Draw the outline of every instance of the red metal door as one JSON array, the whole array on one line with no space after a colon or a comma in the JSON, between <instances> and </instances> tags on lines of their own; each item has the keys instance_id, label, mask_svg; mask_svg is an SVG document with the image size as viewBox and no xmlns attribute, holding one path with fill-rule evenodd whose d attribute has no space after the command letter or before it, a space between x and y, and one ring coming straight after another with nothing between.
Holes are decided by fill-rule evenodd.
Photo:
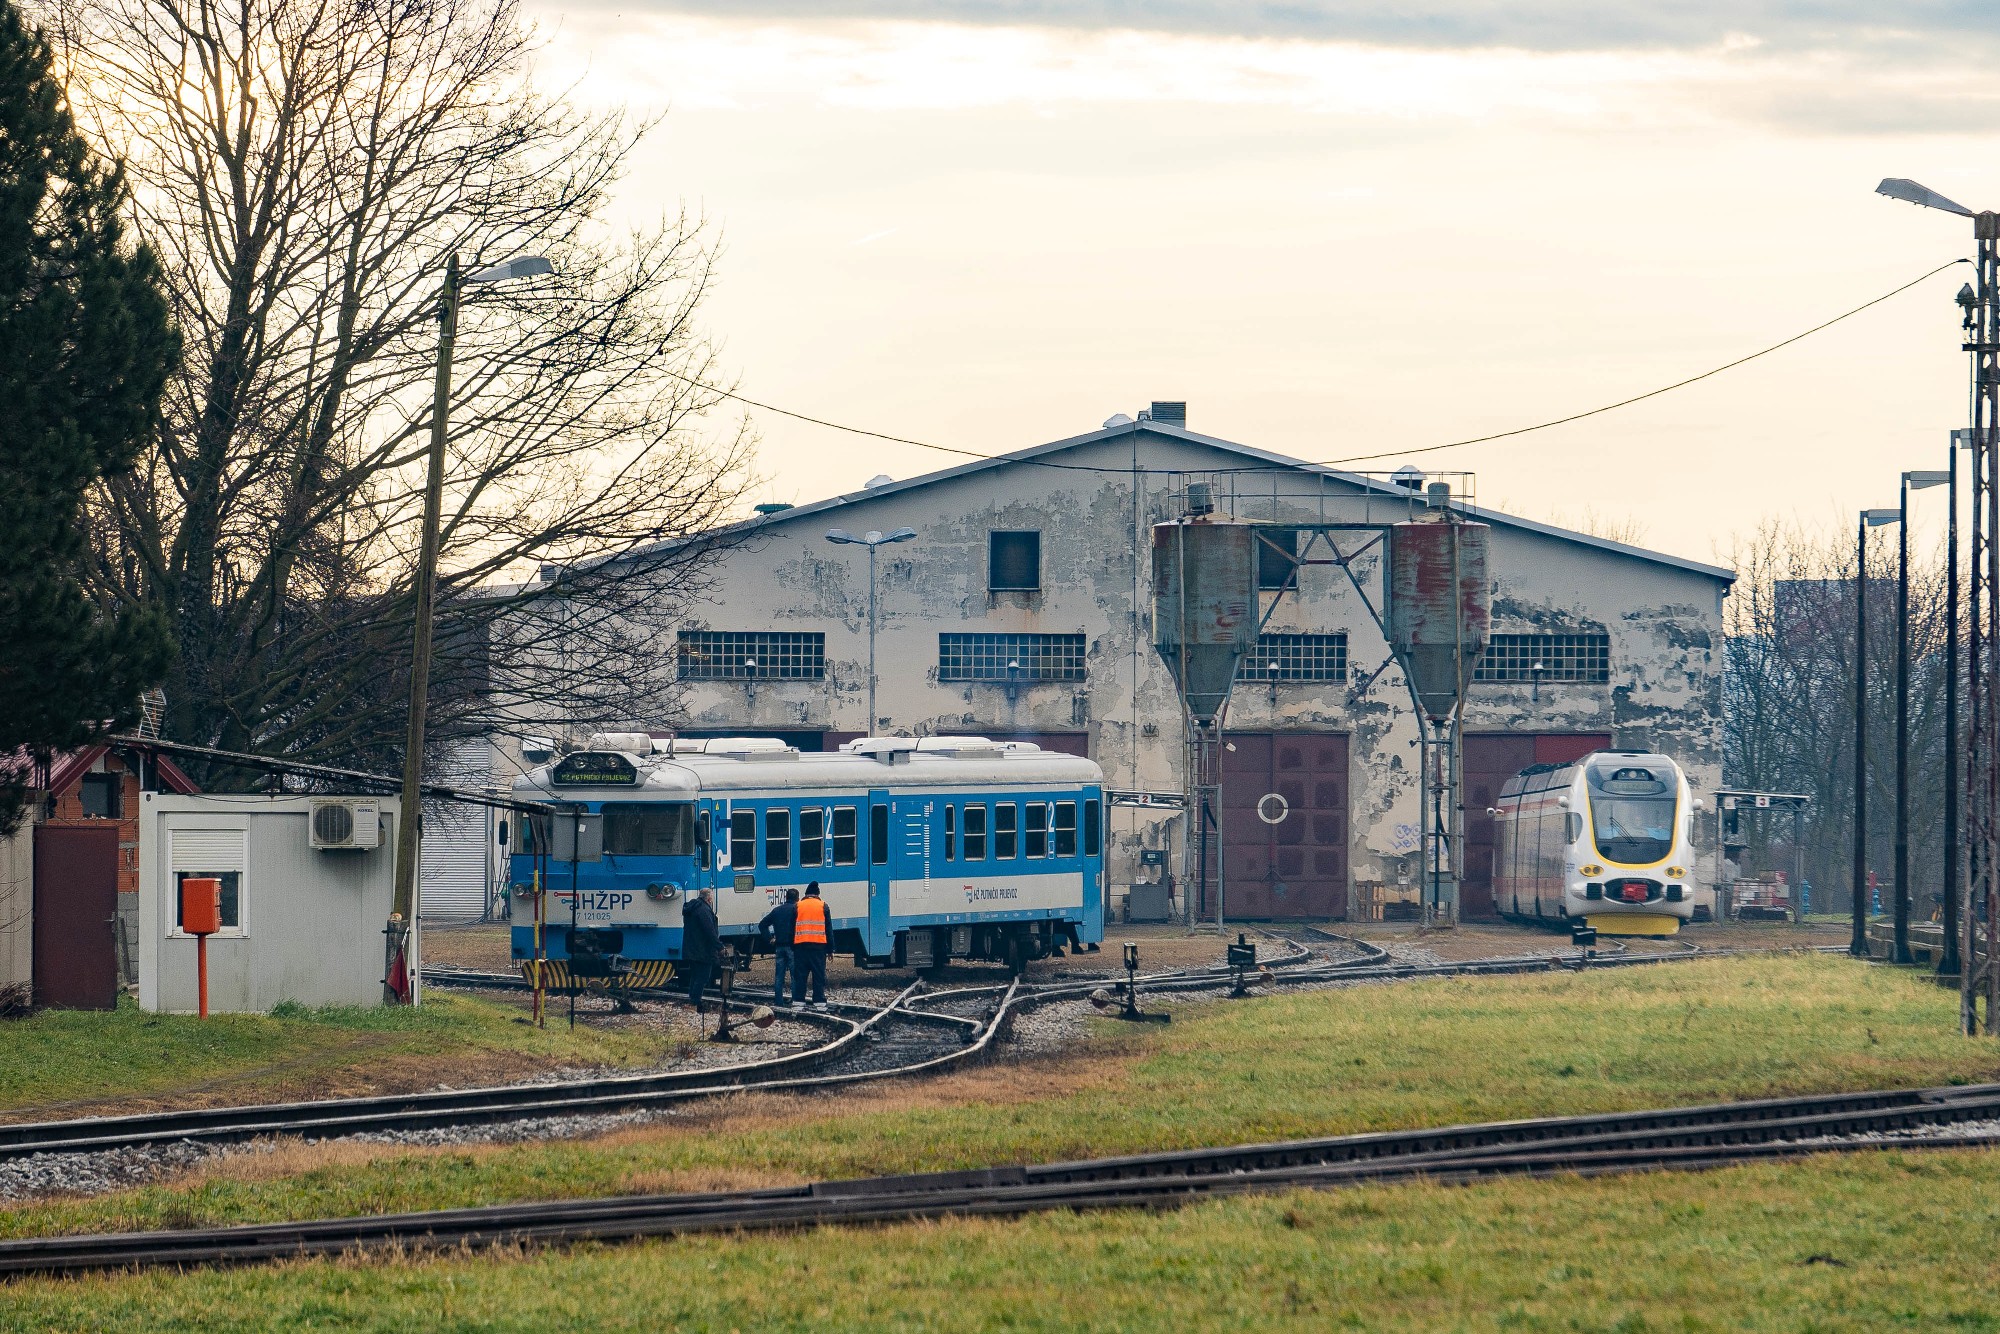
<instances>
[{"instance_id":1,"label":"red metal door","mask_svg":"<svg viewBox=\"0 0 2000 1334\"><path fill-rule=\"evenodd\" d=\"M1607 734L1511 734L1473 734L1463 737L1462 767L1465 817L1465 861L1460 890L1460 916L1466 919L1494 918L1506 905L1495 904L1492 888L1493 822L1488 813L1506 780L1533 764L1565 763L1612 744Z\"/></svg>"},{"instance_id":2,"label":"red metal door","mask_svg":"<svg viewBox=\"0 0 2000 1334\"><path fill-rule=\"evenodd\" d=\"M120 827L109 820L101 825L36 827L34 847L33 934L33 980L36 1005L80 1009L115 1009L119 986L115 941Z\"/></svg>"},{"instance_id":3,"label":"red metal door","mask_svg":"<svg viewBox=\"0 0 2000 1334\"><path fill-rule=\"evenodd\" d=\"M1221 755L1224 910L1228 919L1324 919L1345 917L1347 906L1348 754L1346 735L1302 732L1250 733L1228 732Z\"/></svg>"}]
</instances>

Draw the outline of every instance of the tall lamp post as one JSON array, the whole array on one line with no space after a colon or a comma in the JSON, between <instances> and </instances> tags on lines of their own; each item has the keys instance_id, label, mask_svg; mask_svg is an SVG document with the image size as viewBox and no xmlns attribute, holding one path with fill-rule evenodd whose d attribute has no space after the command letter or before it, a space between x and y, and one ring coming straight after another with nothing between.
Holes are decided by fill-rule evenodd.
<instances>
[{"instance_id":1,"label":"tall lamp post","mask_svg":"<svg viewBox=\"0 0 2000 1334\"><path fill-rule=\"evenodd\" d=\"M1953 473L1942 471L1906 471L1902 473L1898 515L1899 536L1898 591L1897 597L1898 643L1896 686L1896 817L1894 850L1896 883L1894 906L1894 962L1905 965L1911 962L1908 941L1910 903L1909 884L1908 800L1909 628L1909 492L1950 483Z\"/></svg>"},{"instance_id":2,"label":"tall lamp post","mask_svg":"<svg viewBox=\"0 0 2000 1334\"><path fill-rule=\"evenodd\" d=\"M878 619L878 602L876 553L880 546L914 539L917 535L914 529L905 527L886 534L878 530L871 530L858 537L840 529L829 530L825 536L830 543L864 545L868 548L869 566L869 654L867 724L863 735L873 735L877 724L876 700L877 682L876 647Z\"/></svg>"},{"instance_id":3,"label":"tall lamp post","mask_svg":"<svg viewBox=\"0 0 2000 1334\"><path fill-rule=\"evenodd\" d=\"M1867 529L1900 521L1900 510L1881 508L1861 511L1857 528L1857 628L1855 682L1855 736L1852 929L1849 954L1862 958L1868 954L1866 931L1868 896L1866 857L1867 853L1866 751L1867 739Z\"/></svg>"},{"instance_id":4,"label":"tall lamp post","mask_svg":"<svg viewBox=\"0 0 2000 1334\"><path fill-rule=\"evenodd\" d=\"M1965 336L1961 349L1971 354L1969 421L1963 440L1971 452L1969 643L1965 668L1970 698L1969 762L1963 770L1971 799L1963 807L1971 828L1958 828L1957 711L1952 709L1948 733L1947 903L1957 903L1962 1032L1977 1032L1977 996L1983 990L1987 996L1986 1032L2000 1031L2000 968L1995 968L1990 939L2000 911L2000 753L1995 734L2000 677L1995 670L1995 638L2000 632L2000 449L2000 293L2000 211L1974 211L1907 178L1887 178L1876 187L1878 194L1972 220L1976 250L1974 283L1958 293ZM1983 901L1988 920L1986 959L1980 959L1976 901ZM1952 575L1957 574L1956 482L1953 487ZM1959 598L1952 591L1951 641L1956 639ZM1952 642L1949 681L1955 687L1960 664ZM1960 852L1969 851L1962 883L1957 864Z\"/></svg>"},{"instance_id":5,"label":"tall lamp post","mask_svg":"<svg viewBox=\"0 0 2000 1334\"><path fill-rule=\"evenodd\" d=\"M439 337L419 558L416 574L412 670L391 915L385 931L385 1001L392 1004L410 1001L415 993L408 965L408 943L418 909L418 863L428 681L432 652L434 612L448 424L451 368L461 291L468 284L488 284L552 273L553 265L542 256L526 256L461 275L457 254L449 256L438 306Z\"/></svg>"}]
</instances>

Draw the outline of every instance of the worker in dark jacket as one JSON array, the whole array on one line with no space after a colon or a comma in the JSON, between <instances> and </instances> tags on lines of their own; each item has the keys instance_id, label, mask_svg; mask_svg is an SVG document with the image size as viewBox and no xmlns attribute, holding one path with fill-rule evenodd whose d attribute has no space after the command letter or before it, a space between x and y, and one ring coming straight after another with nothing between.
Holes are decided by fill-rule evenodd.
<instances>
[{"instance_id":1,"label":"worker in dark jacket","mask_svg":"<svg viewBox=\"0 0 2000 1334\"><path fill-rule=\"evenodd\" d=\"M760 938L768 935L773 942L775 964L774 987L774 1004L781 1006L787 1001L787 983L793 969L794 951L794 932L799 894L797 888L788 888L782 901L761 919L759 926Z\"/></svg>"},{"instance_id":2,"label":"worker in dark jacket","mask_svg":"<svg viewBox=\"0 0 2000 1334\"><path fill-rule=\"evenodd\" d=\"M713 903L712 891L704 886L683 908L682 966L686 974L689 999L695 1004L698 1013L705 1013L704 993L715 975L721 954L719 926Z\"/></svg>"},{"instance_id":3,"label":"worker in dark jacket","mask_svg":"<svg viewBox=\"0 0 2000 1334\"><path fill-rule=\"evenodd\" d=\"M805 895L797 905L793 923L794 968L793 981L794 1010L804 1008L808 979L813 984L813 1009L825 1011L826 956L832 939L831 911L821 897L817 881L808 884Z\"/></svg>"}]
</instances>

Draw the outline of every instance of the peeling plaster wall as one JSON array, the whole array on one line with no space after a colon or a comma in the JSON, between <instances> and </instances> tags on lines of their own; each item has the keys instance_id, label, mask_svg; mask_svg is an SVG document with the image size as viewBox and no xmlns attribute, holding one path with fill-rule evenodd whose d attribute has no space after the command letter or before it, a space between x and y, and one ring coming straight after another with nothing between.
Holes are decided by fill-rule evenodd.
<instances>
[{"instance_id":1,"label":"peeling plaster wall","mask_svg":"<svg viewBox=\"0 0 2000 1334\"><path fill-rule=\"evenodd\" d=\"M634 724L777 731L1085 732L1110 787L1180 791L1182 717L1171 679L1150 645L1150 526L1178 514L1185 470L1258 468L1255 460L1180 437L1140 430L1067 449L1048 461L1108 469L1100 473L1019 462L854 501L828 512L774 515L752 542L722 555L714 599L687 619L688 628L825 632L825 681L689 682L686 717ZM1544 683L1537 704L1528 685L1475 685L1466 713L1467 731L1610 731L1618 745L1658 749L1681 761L1698 791L1720 784L1721 599L1727 585L1713 576L1597 548L1571 538L1495 525L1490 545L1495 632L1605 632L1611 640L1611 681L1605 685ZM1392 665L1361 690L1357 684L1386 661L1389 649L1348 576L1329 564L1302 567L1298 591L1283 596L1266 629L1348 634L1349 682L1278 685L1239 683L1227 723L1240 730L1328 730L1350 736L1351 880L1391 879L1418 822L1417 728L1404 680ZM1085 683L1023 683L1012 699L1003 683L940 683L937 635L944 631L1084 633L1088 650ZM1247 520L1391 522L1422 510L1310 472L1279 470L1214 475L1219 511ZM992 594L987 588L988 532L1027 528L1042 532L1042 591ZM823 540L835 525L856 533L913 526L916 540L879 549L878 719L868 722L868 551ZM1139 877L1136 848L1162 846L1170 834L1158 813L1118 809L1109 820L1112 887ZM1380 544L1353 562L1354 576L1380 606ZM1344 552L1362 549L1370 533L1339 534Z\"/></svg>"}]
</instances>

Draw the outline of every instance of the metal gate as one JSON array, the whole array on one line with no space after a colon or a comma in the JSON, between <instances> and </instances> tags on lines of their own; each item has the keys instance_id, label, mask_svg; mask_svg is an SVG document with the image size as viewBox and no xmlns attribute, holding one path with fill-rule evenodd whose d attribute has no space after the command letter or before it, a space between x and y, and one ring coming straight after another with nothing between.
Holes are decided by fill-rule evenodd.
<instances>
[{"instance_id":1,"label":"metal gate","mask_svg":"<svg viewBox=\"0 0 2000 1334\"><path fill-rule=\"evenodd\" d=\"M108 1010L115 1008L120 983L116 949L119 824L109 821L98 825L36 827L34 840L33 959L34 1003L59 1008Z\"/></svg>"},{"instance_id":2,"label":"metal gate","mask_svg":"<svg viewBox=\"0 0 2000 1334\"><path fill-rule=\"evenodd\" d=\"M1342 734L1298 732L1256 733L1226 732L1221 751L1224 912L1227 919L1338 919L1346 916L1349 812L1348 738Z\"/></svg>"},{"instance_id":3,"label":"metal gate","mask_svg":"<svg viewBox=\"0 0 2000 1334\"><path fill-rule=\"evenodd\" d=\"M1462 741L1465 860L1460 891L1460 917L1470 919L1491 919L1499 916L1492 889L1494 830L1492 817L1486 813L1493 807L1504 782L1534 764L1564 763L1612 745L1609 734L1521 734L1467 734Z\"/></svg>"}]
</instances>

